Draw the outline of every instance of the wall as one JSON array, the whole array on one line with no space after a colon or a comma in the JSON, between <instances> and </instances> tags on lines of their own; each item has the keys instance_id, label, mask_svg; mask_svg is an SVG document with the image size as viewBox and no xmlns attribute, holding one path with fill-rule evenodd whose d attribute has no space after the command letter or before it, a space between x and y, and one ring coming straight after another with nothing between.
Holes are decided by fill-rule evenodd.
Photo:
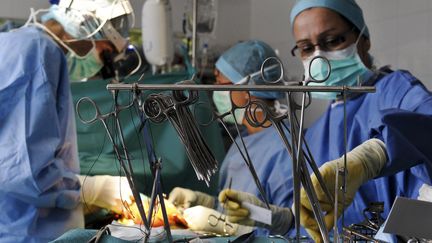
<instances>
[{"instance_id":1,"label":"wall","mask_svg":"<svg viewBox=\"0 0 432 243\"><path fill-rule=\"evenodd\" d=\"M251 5L250 0L218 0L216 5L217 5L218 16L215 31L213 35L209 37L210 46L219 50L227 48L232 44L240 40L248 39L250 35L250 19ZM173 27L174 31L179 33L182 32L182 25L183 13L185 12L187 4L192 5L192 0L170 0L173 17ZM141 24L141 11L144 0L130 0L133 6L137 21L136 26L138 28Z\"/></svg>"},{"instance_id":2,"label":"wall","mask_svg":"<svg viewBox=\"0 0 432 243\"><path fill-rule=\"evenodd\" d=\"M432 1L428 0L413 0L409 1L403 0L359 0L357 1L364 11L365 18L371 34L372 47L370 52L375 57L379 64L384 65L390 64L395 69L399 68L409 70L425 83L428 87L432 89L432 70L430 62L432 59L432 27ZM292 58L289 52L294 43L291 33L289 19L289 12L294 2L293 0L288 1L284 0L270 0L266 1L258 0L252 0L251 13L251 38L258 38L268 42L275 48L279 49L281 53L281 58L285 60L287 70L290 75L297 77L302 74L302 66L298 60Z\"/></svg>"},{"instance_id":3,"label":"wall","mask_svg":"<svg viewBox=\"0 0 432 243\"><path fill-rule=\"evenodd\" d=\"M251 15L251 30L250 37L253 39L259 39L266 42L279 51L280 58L284 61L285 68L289 78L294 79L300 79L303 72L303 69L300 61L297 59L291 56L290 51L295 42L291 34L291 30L289 18L289 12L293 5L293 1L279 0L270 0L266 1L258 0L252 0Z\"/></svg>"},{"instance_id":4,"label":"wall","mask_svg":"<svg viewBox=\"0 0 432 243\"><path fill-rule=\"evenodd\" d=\"M393 68L408 69L427 85L432 90L432 70L430 62L432 58L432 10L432 0L358 0L359 5L363 8L366 21L370 30L372 44L371 53L380 65L391 64ZM267 42L279 51L281 58L284 62L289 79L299 79L303 72L303 67L298 59L291 57L290 50L294 44L289 21L289 12L295 0L218 0L218 19L215 34L211 40L210 47L220 52L239 40L250 39L260 39ZM27 18L30 6L37 8L48 6L48 0L1 0L0 17ZM180 32L183 13L188 0L171 0L174 24L174 30ZM308 125L322 113L326 103L316 101L308 111L307 122ZM137 25L140 25L141 7L144 0L131 0L136 13Z\"/></svg>"},{"instance_id":5,"label":"wall","mask_svg":"<svg viewBox=\"0 0 432 243\"><path fill-rule=\"evenodd\" d=\"M371 52L381 64L390 64L395 68L401 68L409 70L421 79L428 87L432 89L432 69L429 62L432 58L432 8L432 0L413 0L409 1L403 0L358 0L359 5L364 9L364 14L372 36L372 47ZM289 11L293 4L294 0L218 0L218 9L219 13L216 32L212 41L216 46L228 46L237 41L252 38L262 39L280 51L280 56L284 61L289 77L300 77L303 71L301 63L296 59L291 57L289 52L293 45L289 22ZM39 8L49 7L48 0L2 0L0 4L0 17L27 19L30 12L30 7ZM182 16L187 2L192 0L171 0L173 14L174 30L180 32ZM143 0L130 0L135 10L137 27L140 25L141 11Z\"/></svg>"},{"instance_id":6,"label":"wall","mask_svg":"<svg viewBox=\"0 0 432 243\"><path fill-rule=\"evenodd\" d=\"M36 9L45 8L49 7L49 1L47 0L1 0L0 7L0 17L2 18L23 19L27 19L30 13L30 7L32 7Z\"/></svg>"},{"instance_id":7,"label":"wall","mask_svg":"<svg viewBox=\"0 0 432 243\"><path fill-rule=\"evenodd\" d=\"M405 69L410 71L427 85L429 89L432 89L432 67L431 63L432 57L432 1L428 0L413 0L409 1L399 0L382 0L378 1L374 0L360 0L358 4L363 8L366 21L371 33L371 41L372 45L371 52L382 65L391 64L394 69Z\"/></svg>"},{"instance_id":8,"label":"wall","mask_svg":"<svg viewBox=\"0 0 432 243\"><path fill-rule=\"evenodd\" d=\"M233 43L250 38L251 8L251 0L217 0L217 7L218 15L215 32L211 35L206 37L210 50L219 53L231 46ZM30 13L30 7L37 9L50 7L49 6L48 0L1 0L0 7L0 18L27 19ZM177 33L182 33L182 25L183 15L188 4L192 6L192 0L171 0L170 2L172 10L173 22L173 30ZM142 6L145 0L130 0L134 10L135 16L135 27L139 28L141 25L141 14Z\"/></svg>"},{"instance_id":9,"label":"wall","mask_svg":"<svg viewBox=\"0 0 432 243\"><path fill-rule=\"evenodd\" d=\"M428 0L357 0L364 12L366 22L370 30L372 46L370 52L375 58L379 65L386 65L390 64L393 69L405 69L410 71L422 81L428 88L432 90L432 67L431 63L432 57L432 27L432 1ZM294 79L301 77L303 70L301 63L290 55L290 49L295 44L291 35L289 19L289 11L295 0L270 0L266 1L258 0L252 0L251 13L251 38L257 38L266 41L274 47L280 50L280 57L283 59L288 76ZM327 102L317 100L308 108L306 116L306 125L310 125L315 119L319 117L327 106Z\"/></svg>"}]
</instances>

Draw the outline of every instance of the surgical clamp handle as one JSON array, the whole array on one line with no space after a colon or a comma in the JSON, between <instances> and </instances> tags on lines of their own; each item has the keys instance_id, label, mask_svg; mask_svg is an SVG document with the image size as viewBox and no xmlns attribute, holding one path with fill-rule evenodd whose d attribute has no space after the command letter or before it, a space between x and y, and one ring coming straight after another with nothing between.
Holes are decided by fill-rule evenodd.
<instances>
[{"instance_id":1,"label":"surgical clamp handle","mask_svg":"<svg viewBox=\"0 0 432 243\"><path fill-rule=\"evenodd\" d=\"M288 142L284 135L283 128L284 126L289 132L289 130L283 122L283 120L287 118L287 114L276 114L271 110L268 107L263 101L259 100L252 100L250 106L246 108L246 114L245 118L252 126L257 127L268 127L264 125L269 120L278 133L280 137L284 142L285 146L290 154L292 155L292 152ZM307 143L304 143L305 147L306 147L309 154L307 161L312 169L317 178L320 185L323 190L328 198L330 202L333 202L333 198L329 190L326 186L317 166L314 161L310 153ZM264 116L261 121L257 119L255 113L257 110L259 107L263 112ZM297 150L297 160L299 160L299 153L306 153L300 150ZM256 105L256 108L252 108L251 104L252 105Z\"/></svg>"},{"instance_id":2,"label":"surgical clamp handle","mask_svg":"<svg viewBox=\"0 0 432 243\"><path fill-rule=\"evenodd\" d=\"M240 154L248 167L251 174L262 198L268 209L270 209L270 204L267 198L264 188L263 188L255 169L249 154L246 147L245 143L238 127L237 123L234 124L237 133L240 139L243 146L244 152L240 147L234 137L230 133L228 128L223 120L224 117L228 115L232 115L236 121L235 113L235 109L243 108L247 108L251 104L251 100L250 93L246 92L248 96L247 103L243 105L239 105L235 103L231 93L230 97L231 105L231 110L220 115L215 112L213 113L217 118L222 125L237 148Z\"/></svg>"},{"instance_id":3,"label":"surgical clamp handle","mask_svg":"<svg viewBox=\"0 0 432 243\"><path fill-rule=\"evenodd\" d=\"M150 233L150 228L146 218L146 216L140 195L136 189L133 179L121 156L112 134L107 125L106 120L107 119L112 116L115 116L115 112L110 112L105 114L101 114L100 110L96 103L92 99L88 97L83 97L78 100L76 107L76 111L78 115L80 120L85 124L90 124L96 122L97 120L101 121L113 146L114 151L126 175L129 185L131 189L139 210L140 215L148 232L146 233ZM87 120L83 118L80 112L80 105L85 101L91 104L95 110L95 114L93 118Z\"/></svg>"},{"instance_id":4,"label":"surgical clamp handle","mask_svg":"<svg viewBox=\"0 0 432 243\"><path fill-rule=\"evenodd\" d=\"M284 67L282 63L279 58L275 57L269 57L264 60L264 61L261 66L260 73L261 73L261 77L264 81L265 83L274 84L278 83L282 83L286 85L297 85L300 83L298 82L289 82L284 80L285 73L284 72ZM331 73L331 67L330 62L326 57L318 55L314 57L310 60L310 64L308 68L309 80L303 81L305 85L309 85L307 84L311 82L318 83L322 83L324 82L330 77ZM312 64L318 60L323 60L326 64L328 67L327 72L323 78L319 79L313 76L311 72L312 68ZM274 80L268 79L266 77L265 72L275 68L279 66L280 72L280 74L278 78ZM276 62L275 64L271 64L271 61L272 62Z\"/></svg>"},{"instance_id":5,"label":"surgical clamp handle","mask_svg":"<svg viewBox=\"0 0 432 243\"><path fill-rule=\"evenodd\" d=\"M291 149L291 153L293 160L293 168L294 190L294 195L295 215L300 215L299 206L300 208L300 180L303 185L309 200L312 206L313 212L316 218L321 234L325 242L330 242L328 237L328 233L322 213L320 205L317 199L316 194L312 185L311 181L306 164L304 163L304 159L303 152L299 151L300 153L298 157L295 153L297 152L296 147L296 138L297 130L295 126L295 116L294 111L292 106L293 104L291 94L288 94L287 98L289 103L288 104L289 111L288 112L291 129L290 129L292 138ZM299 216L295 217L296 237L297 241L299 241L299 233L300 225Z\"/></svg>"}]
</instances>

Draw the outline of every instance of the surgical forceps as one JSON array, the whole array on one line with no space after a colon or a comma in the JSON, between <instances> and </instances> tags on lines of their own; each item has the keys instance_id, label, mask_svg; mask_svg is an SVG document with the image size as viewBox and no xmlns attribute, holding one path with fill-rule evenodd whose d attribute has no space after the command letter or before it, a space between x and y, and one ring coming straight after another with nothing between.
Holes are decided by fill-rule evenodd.
<instances>
[{"instance_id":1,"label":"surgical forceps","mask_svg":"<svg viewBox=\"0 0 432 243\"><path fill-rule=\"evenodd\" d=\"M288 112L287 116L274 114L266 105L257 101L252 102L256 107L260 107L264 112L265 116L262 121L257 121L254 109L250 108L248 114L251 124L258 126L262 126L266 120L270 121L278 132L293 160L294 203L295 207L295 224L297 240L299 240L300 230L299 206L300 204L300 180L310 201L310 202L322 236L325 242L329 242L328 233L323 214L310 178L307 166L305 165L304 160L308 162L330 202L334 202L332 196L325 184L306 142L303 138L304 111L311 101L309 93L303 92L301 105L295 103L291 93L288 93L286 97L288 105ZM288 82L284 80L284 70L283 65L280 60L274 57L270 57L265 60L261 67L261 76L264 81L271 84L282 83L286 85L300 85L300 83ZM325 57L317 56L311 60L308 71L310 79L301 83L305 86L312 82L324 82L330 75L331 71L329 62ZM316 79L311 73L311 68L313 63L321 59L328 64L328 68L327 73L322 80ZM270 69L274 69L279 66L279 77L275 79L268 79L266 73ZM282 125L291 133L291 143L290 145L283 131ZM282 120L288 117L290 124L290 129L288 129ZM300 108L300 121L296 118L295 110ZM303 143L306 148L308 153L304 152L303 147ZM306 97L309 96L309 101L306 105Z\"/></svg>"},{"instance_id":2,"label":"surgical forceps","mask_svg":"<svg viewBox=\"0 0 432 243\"><path fill-rule=\"evenodd\" d=\"M225 199L222 206L222 211L219 216L213 215L215 214L210 214L208 217L208 222L210 226L215 227L217 226L219 222L223 222L224 225L223 228L224 233L227 234L228 231L227 228L230 228L231 232L234 228L233 225L227 222L227 216L225 215L224 214L225 205L228 199L229 198L225 198ZM232 183L232 178L231 176L229 183L228 189L231 189Z\"/></svg>"},{"instance_id":3,"label":"surgical forceps","mask_svg":"<svg viewBox=\"0 0 432 243\"><path fill-rule=\"evenodd\" d=\"M197 123L188 107L190 105L194 103L198 100L198 91L189 91L187 96L182 91L173 91L173 95L169 96L164 94L152 94L148 96L143 105L143 111L150 120L156 123L161 123L167 118L177 132L181 141L185 147L186 152L193 168L199 180L204 180L208 186L209 184L211 175L215 173L218 167L218 163L202 136Z\"/></svg>"},{"instance_id":4,"label":"surgical forceps","mask_svg":"<svg viewBox=\"0 0 432 243\"><path fill-rule=\"evenodd\" d=\"M230 91L230 97L231 109L221 114L214 109L210 108L212 111L212 117L210 121L200 125L207 126L215 120L219 121L227 133L231 140L238 150L241 156L248 167L251 174L257 187L259 192L262 199L265 203L268 209L270 206L264 188L263 188L249 154L245 143L240 131L238 124L234 123L235 128L238 136L242 145L243 149L241 148L239 144L231 133L224 119L225 118L231 115L236 121L237 119L235 112L236 109L245 109L249 106L250 102L250 97L249 92L243 91ZM239 95L247 95L246 99L246 103L242 103L238 104L234 101L233 97Z\"/></svg>"},{"instance_id":5,"label":"surgical forceps","mask_svg":"<svg viewBox=\"0 0 432 243\"><path fill-rule=\"evenodd\" d=\"M92 99L88 97L84 97L78 100L76 107L76 111L80 120L85 124L91 124L97 121L101 121L113 146L114 152L125 174L132 192L138 208L141 217L147 232L146 238L148 238L150 231L150 226L147 220L142 201L138 191L135 185L133 177L133 171L129 154L126 148L123 135L122 130L121 124L119 118L119 113L123 110L130 108L134 103L134 101L125 106L119 106L117 102L118 102L118 93L114 92L113 94L115 102L114 111L109 112L103 115L96 103ZM125 162L120 153L117 145L114 139L113 135L108 126L107 119L112 117L115 119L116 125L116 129L119 134L119 137L126 161ZM89 103L93 107L94 111L94 117L87 119L83 117L80 111L80 107L84 102Z\"/></svg>"}]
</instances>

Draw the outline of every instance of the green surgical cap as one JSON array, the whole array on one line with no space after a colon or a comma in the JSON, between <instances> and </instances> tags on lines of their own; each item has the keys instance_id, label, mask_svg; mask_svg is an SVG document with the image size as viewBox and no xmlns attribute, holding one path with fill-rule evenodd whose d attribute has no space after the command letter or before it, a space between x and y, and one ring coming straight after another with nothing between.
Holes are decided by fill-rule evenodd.
<instances>
[{"instance_id":1,"label":"green surgical cap","mask_svg":"<svg viewBox=\"0 0 432 243\"><path fill-rule=\"evenodd\" d=\"M355 1L356 0L298 0L294 6L291 11L290 18L291 25L293 28L295 18L303 11L310 8L319 7L327 8L332 10L340 14L350 21L360 32L364 27L363 35L369 39L369 32L364 20L363 14L361 9Z\"/></svg>"}]
</instances>

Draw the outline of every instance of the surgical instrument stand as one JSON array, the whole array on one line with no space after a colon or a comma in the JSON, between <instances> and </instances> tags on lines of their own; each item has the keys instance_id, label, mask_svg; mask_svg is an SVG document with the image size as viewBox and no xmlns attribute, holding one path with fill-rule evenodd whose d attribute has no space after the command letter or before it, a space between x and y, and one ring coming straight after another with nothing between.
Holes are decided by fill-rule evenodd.
<instances>
[{"instance_id":1,"label":"surgical instrument stand","mask_svg":"<svg viewBox=\"0 0 432 243\"><path fill-rule=\"evenodd\" d=\"M302 131L300 130L303 126L303 114L299 125L295 118L295 110L293 106L294 102L291 93L296 92L354 92L374 92L376 88L363 86L364 87L328 86L315 86L307 87L303 86L263 85L196 85L192 84L162 85L140 84L110 84L106 86L108 90L130 90L134 89L145 90L183 90L226 91L271 91L288 92L289 112L290 129L292 138L291 147L293 162L293 168L295 188L294 188L296 223L297 241L299 241L299 221L300 184L300 180L305 188L309 200L313 206L314 215L317 219L322 236L325 242L329 242L328 233L324 221L322 212L310 179L303 152L303 142L296 139L302 140ZM302 112L304 112L304 100L303 98Z\"/></svg>"}]
</instances>

